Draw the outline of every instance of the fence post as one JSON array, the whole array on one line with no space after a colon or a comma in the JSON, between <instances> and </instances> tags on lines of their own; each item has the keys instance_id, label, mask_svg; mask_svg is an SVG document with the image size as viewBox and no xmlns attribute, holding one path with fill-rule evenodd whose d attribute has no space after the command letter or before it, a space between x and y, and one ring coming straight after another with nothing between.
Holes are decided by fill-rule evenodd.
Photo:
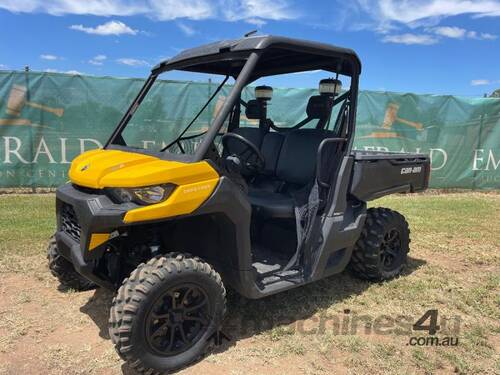
<instances>
[{"instance_id":1,"label":"fence post","mask_svg":"<svg viewBox=\"0 0 500 375\"><path fill-rule=\"evenodd\" d=\"M476 150L480 148L482 142L482 138L483 120L485 115L483 111L480 116L479 126L478 135L477 141ZM476 169L472 171L474 172L473 173L472 190L476 190L477 186L477 174L478 170Z\"/></svg>"},{"instance_id":2,"label":"fence post","mask_svg":"<svg viewBox=\"0 0 500 375\"><path fill-rule=\"evenodd\" d=\"M30 94L30 79L29 81L30 68L27 64L24 68L25 83L26 89L26 100L28 103L31 99ZM33 175L34 171L34 165L35 164L31 163L31 191L32 193L36 193L37 189L35 184ZM34 139L32 134L30 131L30 139L31 137L30 148L31 160L33 160L34 154L33 150L34 146Z\"/></svg>"}]
</instances>

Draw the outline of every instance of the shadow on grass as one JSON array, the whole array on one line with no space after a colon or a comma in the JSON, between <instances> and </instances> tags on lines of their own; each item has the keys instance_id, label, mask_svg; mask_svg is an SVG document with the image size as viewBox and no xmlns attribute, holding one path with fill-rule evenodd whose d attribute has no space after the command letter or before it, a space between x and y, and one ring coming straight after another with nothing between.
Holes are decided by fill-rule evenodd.
<instances>
[{"instance_id":1,"label":"shadow on grass","mask_svg":"<svg viewBox=\"0 0 500 375\"><path fill-rule=\"evenodd\" d=\"M342 273L313 283L258 300L249 300L232 291L228 291L227 301L228 313L221 332L230 340L223 340L221 345L215 347L212 352L217 353L223 352L240 340L257 335L261 333L309 319L317 314L346 299L363 293L373 282L356 279L346 271ZM96 290L94 294L80 310L91 318L99 328L101 337L109 339L108 326L108 318L112 297L112 293L101 288ZM423 260L409 257L407 265L400 277L408 276L427 263ZM137 374L124 363L121 368L124 374ZM341 314L347 314L351 311L347 309L337 312Z\"/></svg>"},{"instance_id":2,"label":"shadow on grass","mask_svg":"<svg viewBox=\"0 0 500 375\"><path fill-rule=\"evenodd\" d=\"M375 282L357 279L347 271L343 273L326 278L307 285L258 300L248 300L235 293L228 293L228 314L222 331L232 338L229 344L238 340L254 336L281 326L285 326L309 319L319 313L353 296L360 295ZM400 277L408 276L427 263L423 260L409 257L407 266ZM350 310L341 309L337 313L344 314L349 314Z\"/></svg>"}]
</instances>

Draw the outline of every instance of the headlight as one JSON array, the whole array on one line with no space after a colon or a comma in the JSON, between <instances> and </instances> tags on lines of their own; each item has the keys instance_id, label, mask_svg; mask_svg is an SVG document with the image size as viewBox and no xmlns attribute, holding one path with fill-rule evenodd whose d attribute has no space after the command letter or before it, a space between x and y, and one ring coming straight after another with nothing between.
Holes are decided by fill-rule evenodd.
<instances>
[{"instance_id":1,"label":"headlight","mask_svg":"<svg viewBox=\"0 0 500 375\"><path fill-rule=\"evenodd\" d=\"M175 188L176 186L172 184L162 184L164 185L159 185L137 188L109 188L108 191L113 198L121 203L134 202L143 205L156 204L164 201L168 198Z\"/></svg>"}]
</instances>

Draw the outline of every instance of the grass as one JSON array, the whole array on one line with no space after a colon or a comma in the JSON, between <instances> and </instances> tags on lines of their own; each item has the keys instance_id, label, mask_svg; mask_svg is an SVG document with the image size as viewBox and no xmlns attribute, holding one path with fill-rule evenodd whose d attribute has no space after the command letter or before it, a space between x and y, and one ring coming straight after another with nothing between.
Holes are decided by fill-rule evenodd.
<instances>
[{"instance_id":1,"label":"grass","mask_svg":"<svg viewBox=\"0 0 500 375\"><path fill-rule=\"evenodd\" d=\"M31 262L26 262L26 258L37 257L43 256L45 252L47 241L53 233L55 229L55 200L53 195L2 195L0 198L0 273L9 271L14 272L24 271L28 272L33 270L32 266L36 266Z\"/></svg>"},{"instance_id":2,"label":"grass","mask_svg":"<svg viewBox=\"0 0 500 375\"><path fill-rule=\"evenodd\" d=\"M390 196L373 202L372 206L384 206L400 211L409 221L412 233L411 253L407 269L401 277L384 283L370 283L358 280L345 273L290 291L257 301L246 300L234 294L229 294L229 314L225 329L235 340L190 369L186 373L280 373L421 374L449 373L470 374L500 374L499 347L500 333L500 194L465 193ZM46 267L45 246L55 227L53 195L0 195L0 374L19 371L61 373L129 373L113 350L106 332L106 323L111 294L99 290L82 293L61 293ZM459 345L455 347L420 347L407 345L410 335L426 337L425 333L411 333L411 326L427 309L438 309L440 318L449 318L436 336L459 336ZM382 322L401 316L401 329L388 332ZM30 355L25 354L25 346L33 348Z\"/></svg>"}]
</instances>

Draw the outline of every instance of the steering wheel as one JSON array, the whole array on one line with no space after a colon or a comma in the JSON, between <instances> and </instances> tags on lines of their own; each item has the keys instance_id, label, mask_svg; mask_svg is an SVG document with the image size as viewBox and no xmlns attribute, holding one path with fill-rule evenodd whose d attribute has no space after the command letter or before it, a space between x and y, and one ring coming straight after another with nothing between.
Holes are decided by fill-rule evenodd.
<instances>
[{"instance_id":1,"label":"steering wheel","mask_svg":"<svg viewBox=\"0 0 500 375\"><path fill-rule=\"evenodd\" d=\"M229 155L233 155L238 157L242 163L243 171L252 174L256 174L263 170L265 166L265 158L261 152L252 142L240 135L235 133L226 133L221 139L223 147Z\"/></svg>"}]
</instances>

